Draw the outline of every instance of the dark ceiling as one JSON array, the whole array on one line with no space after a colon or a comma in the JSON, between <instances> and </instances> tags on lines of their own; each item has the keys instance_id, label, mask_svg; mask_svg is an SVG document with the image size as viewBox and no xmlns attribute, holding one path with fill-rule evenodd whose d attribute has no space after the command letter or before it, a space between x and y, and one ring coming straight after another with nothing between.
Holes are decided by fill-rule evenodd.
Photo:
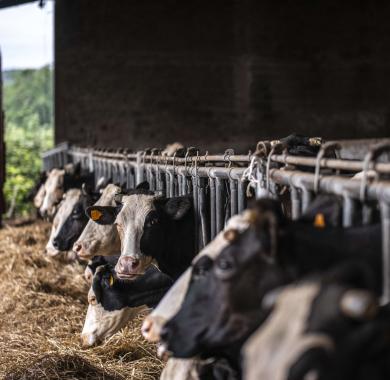
<instances>
[{"instance_id":1,"label":"dark ceiling","mask_svg":"<svg viewBox=\"0 0 390 380\"><path fill-rule=\"evenodd\" d=\"M0 0L0 9L3 8L19 5L32 2L36 2L39 0Z\"/></svg>"}]
</instances>

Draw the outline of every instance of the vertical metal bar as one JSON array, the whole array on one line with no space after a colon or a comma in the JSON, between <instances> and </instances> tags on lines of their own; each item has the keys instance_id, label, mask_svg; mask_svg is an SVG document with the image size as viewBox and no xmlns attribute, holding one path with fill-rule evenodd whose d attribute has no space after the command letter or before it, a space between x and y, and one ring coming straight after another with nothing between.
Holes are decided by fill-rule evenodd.
<instances>
[{"instance_id":1,"label":"vertical metal bar","mask_svg":"<svg viewBox=\"0 0 390 380\"><path fill-rule=\"evenodd\" d=\"M291 194L292 214L292 219L295 220L299 218L300 216L301 207L301 203L299 195L298 189L294 187L291 187L290 190Z\"/></svg>"},{"instance_id":2,"label":"vertical metal bar","mask_svg":"<svg viewBox=\"0 0 390 380\"><path fill-rule=\"evenodd\" d=\"M209 236L209 219L207 213L206 189L207 180L203 178L198 178L199 185L198 190L199 212L200 216L201 232L201 237L200 241L199 250L203 248L210 241Z\"/></svg>"},{"instance_id":3,"label":"vertical metal bar","mask_svg":"<svg viewBox=\"0 0 390 380\"><path fill-rule=\"evenodd\" d=\"M210 239L214 239L216 235L216 188L215 179L210 177L209 178L210 198Z\"/></svg>"},{"instance_id":4,"label":"vertical metal bar","mask_svg":"<svg viewBox=\"0 0 390 380\"><path fill-rule=\"evenodd\" d=\"M199 248L199 211L198 192L198 188L197 190L198 185L197 180L198 179L196 176L192 176L193 197L194 207L194 213L195 233L194 239L195 243L195 252L198 252Z\"/></svg>"},{"instance_id":5,"label":"vertical metal bar","mask_svg":"<svg viewBox=\"0 0 390 380\"><path fill-rule=\"evenodd\" d=\"M364 225L368 225L372 223L373 217L373 209L369 205L364 203L362 206L362 224Z\"/></svg>"},{"instance_id":6,"label":"vertical metal bar","mask_svg":"<svg viewBox=\"0 0 390 380\"><path fill-rule=\"evenodd\" d=\"M136 185L137 185L144 181L144 172L142 162L142 152L137 152L136 165Z\"/></svg>"},{"instance_id":7,"label":"vertical metal bar","mask_svg":"<svg viewBox=\"0 0 390 380\"><path fill-rule=\"evenodd\" d=\"M302 193L302 212L305 212L309 206L312 200L312 193L308 190L305 188L303 188L301 189Z\"/></svg>"},{"instance_id":8,"label":"vertical metal bar","mask_svg":"<svg viewBox=\"0 0 390 380\"><path fill-rule=\"evenodd\" d=\"M230 190L230 194L231 212L231 216L236 215L238 212L238 196L237 181L233 179L231 179L229 180Z\"/></svg>"},{"instance_id":9,"label":"vertical metal bar","mask_svg":"<svg viewBox=\"0 0 390 380\"><path fill-rule=\"evenodd\" d=\"M354 217L355 215L356 203L354 199L345 195L343 198L343 227L351 227L353 224Z\"/></svg>"},{"instance_id":10,"label":"vertical metal bar","mask_svg":"<svg viewBox=\"0 0 390 380\"><path fill-rule=\"evenodd\" d=\"M216 178L216 233L219 233L224 227L224 215L223 211L224 207L224 181L220 178Z\"/></svg>"},{"instance_id":11,"label":"vertical metal bar","mask_svg":"<svg viewBox=\"0 0 390 380\"><path fill-rule=\"evenodd\" d=\"M390 300L390 205L385 202L381 202L380 205L381 214L382 236L382 254L383 266L383 286L382 303L387 304Z\"/></svg>"},{"instance_id":12,"label":"vertical metal bar","mask_svg":"<svg viewBox=\"0 0 390 380\"><path fill-rule=\"evenodd\" d=\"M174 175L172 173L168 172L169 180L169 197L174 197Z\"/></svg>"},{"instance_id":13,"label":"vertical metal bar","mask_svg":"<svg viewBox=\"0 0 390 380\"><path fill-rule=\"evenodd\" d=\"M244 181L238 180L237 184L238 190L238 213L241 213L246 207L246 190L248 182L246 181Z\"/></svg>"}]
</instances>

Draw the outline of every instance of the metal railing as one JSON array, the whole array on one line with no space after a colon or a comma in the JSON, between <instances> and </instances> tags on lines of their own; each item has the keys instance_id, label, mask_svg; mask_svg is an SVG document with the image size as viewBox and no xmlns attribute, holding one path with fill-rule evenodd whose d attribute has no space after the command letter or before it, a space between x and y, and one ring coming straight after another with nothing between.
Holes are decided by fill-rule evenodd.
<instances>
[{"instance_id":1,"label":"metal railing","mask_svg":"<svg viewBox=\"0 0 390 380\"><path fill-rule=\"evenodd\" d=\"M316 194L325 193L339 196L343 202L343 227L352 227L358 207L363 210L362 224L371 223L372 209L377 208L381 214L383 258L383 276L384 280L383 295L384 302L390 301L390 182L387 178L390 173L389 155L390 151L390 139L377 140L338 141L322 144L316 157L295 156L288 153L286 146L277 141L260 141L254 154L242 155L235 155L231 149L220 155L199 154L198 149L190 148L181 155L165 156L157 149L149 149L135 153L122 149L114 150L73 147L65 144L47 153L43 156L45 170L64 165L69 162L80 162L83 168L94 172L96 180L101 177L111 178L114 183L122 184L129 188L133 188L144 180L148 181L151 189L162 195L169 197L191 194L194 200L196 231L196 249L200 249L216 236L223 228L227 219L243 210L246 206L248 196L253 192L257 198L268 196L278 197L282 191L289 197L292 219L298 219L305 211ZM359 178L352 178L357 172L361 172ZM327 158L331 151L333 157Z\"/></svg>"}]
</instances>

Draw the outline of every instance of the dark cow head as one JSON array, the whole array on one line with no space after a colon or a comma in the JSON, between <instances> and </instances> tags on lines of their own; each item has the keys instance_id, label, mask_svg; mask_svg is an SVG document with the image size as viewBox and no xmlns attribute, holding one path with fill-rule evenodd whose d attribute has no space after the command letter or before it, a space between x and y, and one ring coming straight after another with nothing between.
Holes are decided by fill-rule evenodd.
<instances>
[{"instance_id":1,"label":"dark cow head","mask_svg":"<svg viewBox=\"0 0 390 380\"><path fill-rule=\"evenodd\" d=\"M283 279L275 262L274 257L276 224L283 221L279 204L269 200L263 200L257 204L257 209L249 211L250 228L240 233L234 230L227 230L224 237L231 242L214 260L207 256L200 257L192 267L192 275L187 293L180 310L164 327L161 333L161 338L163 342L175 357L186 358L202 353L206 357L225 349L240 345L265 317L259 305L263 295L269 290L281 284Z\"/></svg>"},{"instance_id":2,"label":"dark cow head","mask_svg":"<svg viewBox=\"0 0 390 380\"><path fill-rule=\"evenodd\" d=\"M115 266L119 258L119 256L94 256L88 263L86 267L84 272L84 276L86 280L89 284L92 284L93 277L98 267L103 266L108 264L109 265L113 267Z\"/></svg>"},{"instance_id":3,"label":"dark cow head","mask_svg":"<svg viewBox=\"0 0 390 380\"><path fill-rule=\"evenodd\" d=\"M366 268L353 264L346 264L321 280L313 278L285 288L278 293L265 296L264 308L273 309L266 321L251 337L244 346L244 378L250 380L264 379L285 380L318 379L378 379L375 375L378 371L384 347L387 361L389 357L388 339L390 327L388 310L379 308L377 296L366 288L372 286L367 283ZM366 372L369 366L371 372ZM388 377L378 377L383 380Z\"/></svg>"},{"instance_id":4,"label":"dark cow head","mask_svg":"<svg viewBox=\"0 0 390 380\"><path fill-rule=\"evenodd\" d=\"M172 284L173 282L171 278L152 266L144 274L133 281L123 281L119 279L110 265L99 267L96 271L88 297L89 305L81 337L84 346L91 346L108 338L118 331L141 310L146 307L154 307L160 300Z\"/></svg>"},{"instance_id":5,"label":"dark cow head","mask_svg":"<svg viewBox=\"0 0 390 380\"><path fill-rule=\"evenodd\" d=\"M72 248L74 243L82 232L88 221L88 219L85 213L86 208L92 205L98 198L101 195L92 191L85 186L83 188L77 201L71 209L69 214L62 224L52 242L52 244L57 251L70 251Z\"/></svg>"},{"instance_id":6,"label":"dark cow head","mask_svg":"<svg viewBox=\"0 0 390 380\"><path fill-rule=\"evenodd\" d=\"M122 278L131 279L138 275L142 275L154 258L160 264L175 248L171 234L167 231L179 231L176 227L182 222L193 221L191 213L192 209L192 198L187 196L166 199L158 196L151 192L137 190L122 197L121 204L115 207L111 206L92 206L87 209L87 215L98 224L107 225L115 224L119 233L121 244L121 256L116 267L118 277Z\"/></svg>"}]
</instances>

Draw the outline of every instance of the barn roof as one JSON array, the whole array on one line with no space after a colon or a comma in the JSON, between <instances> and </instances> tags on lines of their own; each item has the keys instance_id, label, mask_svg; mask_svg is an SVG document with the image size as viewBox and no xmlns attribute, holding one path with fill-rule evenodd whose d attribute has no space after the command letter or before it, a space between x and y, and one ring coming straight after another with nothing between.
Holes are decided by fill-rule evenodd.
<instances>
[{"instance_id":1,"label":"barn roof","mask_svg":"<svg viewBox=\"0 0 390 380\"><path fill-rule=\"evenodd\" d=\"M19 5L27 3L39 1L37 0L0 0L0 9L3 8Z\"/></svg>"}]
</instances>

